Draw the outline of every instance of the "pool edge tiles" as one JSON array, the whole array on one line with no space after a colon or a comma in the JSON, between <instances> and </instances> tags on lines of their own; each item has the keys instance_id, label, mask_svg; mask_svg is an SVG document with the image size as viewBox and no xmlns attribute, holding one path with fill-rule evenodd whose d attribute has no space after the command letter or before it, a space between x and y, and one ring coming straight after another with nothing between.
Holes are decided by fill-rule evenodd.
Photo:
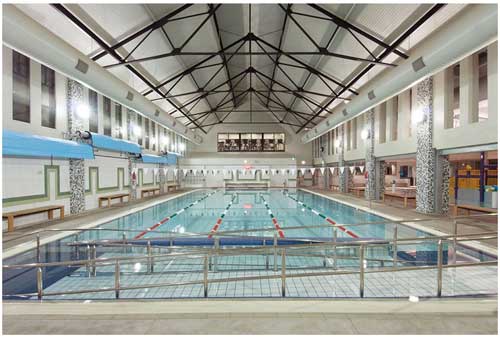
<instances>
[{"instance_id":1,"label":"pool edge tiles","mask_svg":"<svg viewBox=\"0 0 500 337\"><path fill-rule=\"evenodd\" d=\"M95 227L134 213L142 211L148 208L153 207L162 203L173 200L198 191L208 190L212 190L212 188L196 188L173 196L165 195L161 198L155 199L140 205L130 208L124 208L122 211L115 214L101 217L89 223L83 224L78 226L77 229L81 230ZM6 249L2 249L2 261L35 248L36 246L36 238L32 240ZM78 232L78 230L50 235L40 239L40 245L44 245L64 238ZM71 222L71 219L67 220Z\"/></svg>"},{"instance_id":2,"label":"pool edge tiles","mask_svg":"<svg viewBox=\"0 0 500 337\"><path fill-rule=\"evenodd\" d=\"M404 219L400 217L387 213L368 208L368 207L342 200L329 195L303 188L298 187L295 189L308 193L331 200L350 207L354 208L370 214L385 218L392 221L404 221ZM410 221L406 222L405 220L404 224L405 226L431 234L437 236L441 236L450 234L435 229L420 225L414 222ZM484 245L479 242L475 241L471 241L466 244L469 248L483 251L488 254L498 256L498 250L493 247Z\"/></svg>"}]
</instances>

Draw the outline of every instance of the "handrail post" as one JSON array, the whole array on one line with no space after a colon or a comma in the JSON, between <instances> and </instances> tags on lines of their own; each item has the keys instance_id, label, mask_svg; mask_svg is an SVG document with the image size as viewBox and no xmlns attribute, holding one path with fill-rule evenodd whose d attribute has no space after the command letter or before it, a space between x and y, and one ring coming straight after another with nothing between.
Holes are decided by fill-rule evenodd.
<instances>
[{"instance_id":1,"label":"handrail post","mask_svg":"<svg viewBox=\"0 0 500 337\"><path fill-rule=\"evenodd\" d=\"M265 253L265 267L267 271L269 268L269 255L266 250ZM263 242L263 247L267 246L266 245L266 239L264 239Z\"/></svg>"},{"instance_id":2,"label":"handrail post","mask_svg":"<svg viewBox=\"0 0 500 337\"><path fill-rule=\"evenodd\" d=\"M457 220L454 220L453 223L453 235L454 235L453 239L453 243L452 247L453 251L453 259L452 263L455 264L456 264L457 260L457 241L458 229L458 225Z\"/></svg>"},{"instance_id":3,"label":"handrail post","mask_svg":"<svg viewBox=\"0 0 500 337\"><path fill-rule=\"evenodd\" d=\"M286 250L284 247L282 250L282 261L281 272L282 290L282 297L285 297L286 295Z\"/></svg>"},{"instance_id":4,"label":"handrail post","mask_svg":"<svg viewBox=\"0 0 500 337\"><path fill-rule=\"evenodd\" d=\"M80 245L78 244L76 245L75 246L75 252L76 260L79 260L80 258ZM75 242L79 243L79 234L76 234L75 238Z\"/></svg>"},{"instance_id":5,"label":"handrail post","mask_svg":"<svg viewBox=\"0 0 500 337\"><path fill-rule=\"evenodd\" d=\"M397 257L398 249L398 242L397 244L398 236L398 223L396 223L394 227L393 240L393 268L395 269L397 268L397 264L398 256Z\"/></svg>"},{"instance_id":6,"label":"handrail post","mask_svg":"<svg viewBox=\"0 0 500 337\"><path fill-rule=\"evenodd\" d=\"M360 296L362 299L364 296L364 284L365 258L365 245L363 244L362 243L359 247L360 271L360 282L359 286Z\"/></svg>"},{"instance_id":7,"label":"handrail post","mask_svg":"<svg viewBox=\"0 0 500 337\"><path fill-rule=\"evenodd\" d=\"M90 245L87 245L86 249L87 255L87 256L86 270L88 277L91 277L90 265L91 264L90 259L91 261L91 252Z\"/></svg>"},{"instance_id":8,"label":"handrail post","mask_svg":"<svg viewBox=\"0 0 500 337\"><path fill-rule=\"evenodd\" d=\"M214 246L215 254L213 258L214 259L213 264L213 271L216 272L217 272L218 263L219 245L220 244L219 239L217 236L214 241Z\"/></svg>"},{"instance_id":9,"label":"handrail post","mask_svg":"<svg viewBox=\"0 0 500 337\"><path fill-rule=\"evenodd\" d=\"M36 239L36 249L37 259L37 263L40 263L41 259L40 242L40 236L41 235L37 234Z\"/></svg>"},{"instance_id":10,"label":"handrail post","mask_svg":"<svg viewBox=\"0 0 500 337\"><path fill-rule=\"evenodd\" d=\"M337 229L338 228L334 227L333 232L333 245L334 243L333 252L333 268L336 269L337 269Z\"/></svg>"},{"instance_id":11,"label":"handrail post","mask_svg":"<svg viewBox=\"0 0 500 337\"><path fill-rule=\"evenodd\" d=\"M208 275L209 263L209 259L208 255L205 255L204 260L204 271L203 275L204 293L204 297L207 298L208 296Z\"/></svg>"},{"instance_id":12,"label":"handrail post","mask_svg":"<svg viewBox=\"0 0 500 337\"><path fill-rule=\"evenodd\" d=\"M38 300L42 300L43 294L43 280L42 269L43 268L39 267L37 269L37 294Z\"/></svg>"},{"instance_id":13,"label":"handrail post","mask_svg":"<svg viewBox=\"0 0 500 337\"><path fill-rule=\"evenodd\" d=\"M439 240L438 243L437 262L438 266L437 275L437 297L441 297L442 291L442 269L443 255L442 248L443 250L442 240Z\"/></svg>"},{"instance_id":14,"label":"handrail post","mask_svg":"<svg viewBox=\"0 0 500 337\"><path fill-rule=\"evenodd\" d=\"M96 275L96 261L95 261L97 257L96 251L96 247L95 243L92 247L92 276L95 277Z\"/></svg>"},{"instance_id":15,"label":"handrail post","mask_svg":"<svg viewBox=\"0 0 500 337\"><path fill-rule=\"evenodd\" d=\"M115 267L115 298L118 299L119 299L120 295L120 265L119 260L116 260Z\"/></svg>"},{"instance_id":16,"label":"handrail post","mask_svg":"<svg viewBox=\"0 0 500 337\"><path fill-rule=\"evenodd\" d=\"M126 240L127 242L126 233L124 232L122 233L123 247L123 253L126 253L127 252L126 247Z\"/></svg>"},{"instance_id":17,"label":"handrail post","mask_svg":"<svg viewBox=\"0 0 500 337\"><path fill-rule=\"evenodd\" d=\"M147 243L147 253L148 257L147 270L148 273L153 273L153 263L152 252L151 243L149 240Z\"/></svg>"},{"instance_id":18,"label":"handrail post","mask_svg":"<svg viewBox=\"0 0 500 337\"><path fill-rule=\"evenodd\" d=\"M278 257L277 256L278 254L277 249L278 241L277 237L277 233L274 233L273 241L274 253L274 269L275 273L277 270L277 261Z\"/></svg>"}]
</instances>

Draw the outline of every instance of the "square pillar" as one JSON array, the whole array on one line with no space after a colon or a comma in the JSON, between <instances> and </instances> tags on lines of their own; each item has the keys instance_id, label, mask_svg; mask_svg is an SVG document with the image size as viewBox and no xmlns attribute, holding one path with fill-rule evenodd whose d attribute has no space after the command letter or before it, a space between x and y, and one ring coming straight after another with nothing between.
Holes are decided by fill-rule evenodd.
<instances>
[{"instance_id":1,"label":"square pillar","mask_svg":"<svg viewBox=\"0 0 500 337\"><path fill-rule=\"evenodd\" d=\"M416 211L422 213L434 213L436 210L436 150L433 146L433 80L431 76L417 84L417 103L418 115L416 115L416 131L417 141L416 164Z\"/></svg>"},{"instance_id":2,"label":"square pillar","mask_svg":"<svg viewBox=\"0 0 500 337\"><path fill-rule=\"evenodd\" d=\"M83 159L69 159L69 174L70 196L70 214L77 214L85 211L85 167ZM77 110L80 104L84 104L84 88L82 84L69 78L67 84L67 105L68 131L70 135L70 139L77 141L78 139L75 134L76 131L83 130L84 121L77 115Z\"/></svg>"}]
</instances>

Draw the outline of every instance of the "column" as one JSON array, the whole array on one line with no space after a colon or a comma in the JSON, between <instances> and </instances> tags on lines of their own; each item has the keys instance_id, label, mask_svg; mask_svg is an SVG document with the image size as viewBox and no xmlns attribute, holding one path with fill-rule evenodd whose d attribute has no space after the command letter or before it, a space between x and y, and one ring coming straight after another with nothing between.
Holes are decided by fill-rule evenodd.
<instances>
[{"instance_id":1,"label":"column","mask_svg":"<svg viewBox=\"0 0 500 337\"><path fill-rule=\"evenodd\" d=\"M343 173L340 168L344 166L345 164L344 160L345 142L345 129L346 123L345 123L339 127L339 139L338 156L339 160L338 164L339 168L339 188L340 192L348 192L347 182L348 178L349 170L348 168L343 169Z\"/></svg>"},{"instance_id":2,"label":"column","mask_svg":"<svg viewBox=\"0 0 500 337\"><path fill-rule=\"evenodd\" d=\"M478 121L478 72L476 71L477 67L477 57L474 55L470 55L462 60L460 63L460 126L462 127Z\"/></svg>"},{"instance_id":3,"label":"column","mask_svg":"<svg viewBox=\"0 0 500 337\"><path fill-rule=\"evenodd\" d=\"M450 168L450 164L447 156L441 156L443 155L437 157L436 173L436 213L441 214L447 214L449 210L449 190Z\"/></svg>"},{"instance_id":4,"label":"column","mask_svg":"<svg viewBox=\"0 0 500 337\"><path fill-rule=\"evenodd\" d=\"M136 200L137 198L137 192L138 174L136 162L131 158L129 156L128 161L128 166L129 184L129 188L130 200Z\"/></svg>"},{"instance_id":5,"label":"column","mask_svg":"<svg viewBox=\"0 0 500 337\"><path fill-rule=\"evenodd\" d=\"M364 140L365 144L365 169L368 174L365 184L365 199L369 200L373 200L377 199L376 186L376 165L374 153L375 137L375 113L374 109L370 109L369 111L365 113L365 128L362 132L367 132L367 139Z\"/></svg>"},{"instance_id":6,"label":"column","mask_svg":"<svg viewBox=\"0 0 500 337\"><path fill-rule=\"evenodd\" d=\"M433 146L432 124L433 120L433 81L432 77L424 80L417 84L417 107L421 114L420 118L416 122L417 149L416 156L416 211L422 213L434 213L436 209L436 150Z\"/></svg>"},{"instance_id":7,"label":"column","mask_svg":"<svg viewBox=\"0 0 500 337\"><path fill-rule=\"evenodd\" d=\"M159 170L159 182L160 194L162 194L166 192L166 175L164 169L165 171L166 167L165 165L160 165Z\"/></svg>"},{"instance_id":8,"label":"column","mask_svg":"<svg viewBox=\"0 0 500 337\"><path fill-rule=\"evenodd\" d=\"M375 189L376 193L376 199L378 200L382 199L383 194L385 191L385 179L386 165L385 161L376 161L375 164L376 169L375 170L375 175L376 185Z\"/></svg>"},{"instance_id":9,"label":"column","mask_svg":"<svg viewBox=\"0 0 500 337\"><path fill-rule=\"evenodd\" d=\"M70 207L70 214L77 214L85 211L85 167L83 159L69 159ZM75 132L83 129L83 121L76 113L80 104L85 104L83 99L84 89L82 84L68 78L67 85L67 107L68 129L71 140L77 140Z\"/></svg>"}]
</instances>

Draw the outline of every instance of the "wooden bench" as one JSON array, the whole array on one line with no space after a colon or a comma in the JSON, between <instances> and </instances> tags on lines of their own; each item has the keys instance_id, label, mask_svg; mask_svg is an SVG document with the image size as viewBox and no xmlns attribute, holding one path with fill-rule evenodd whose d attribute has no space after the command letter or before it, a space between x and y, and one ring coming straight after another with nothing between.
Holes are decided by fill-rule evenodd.
<instances>
[{"instance_id":1,"label":"wooden bench","mask_svg":"<svg viewBox=\"0 0 500 337\"><path fill-rule=\"evenodd\" d=\"M267 189L268 187L267 183L226 183L225 186L226 189Z\"/></svg>"},{"instance_id":2,"label":"wooden bench","mask_svg":"<svg viewBox=\"0 0 500 337\"><path fill-rule=\"evenodd\" d=\"M176 183L174 184L167 184L167 192L172 190L176 191L177 190L179 185Z\"/></svg>"},{"instance_id":3,"label":"wooden bench","mask_svg":"<svg viewBox=\"0 0 500 337\"><path fill-rule=\"evenodd\" d=\"M14 218L24 216L42 213L48 212L48 219L52 221L54 214L54 210L60 210L60 219L64 219L64 205L50 205L52 206L47 206L28 209L10 212L4 213L2 214L2 218L7 218L8 224L8 232L14 232Z\"/></svg>"},{"instance_id":4,"label":"wooden bench","mask_svg":"<svg viewBox=\"0 0 500 337\"><path fill-rule=\"evenodd\" d=\"M456 216L458 215L459 209L461 209L465 210L467 215L470 215L471 210L472 211L486 213L497 213L498 211L497 209L478 206L477 205L463 204L458 205L454 204L450 204L451 207L453 207L453 215Z\"/></svg>"},{"instance_id":5,"label":"wooden bench","mask_svg":"<svg viewBox=\"0 0 500 337\"><path fill-rule=\"evenodd\" d=\"M101 208L102 206L102 202L106 200L107 200L107 207L110 207L111 205L111 200L118 199L120 199L120 202L123 203L123 199L124 197L128 197L128 200L130 200L130 194L128 193L123 193L119 194L110 195L106 196L102 196L98 198L98 207Z\"/></svg>"},{"instance_id":6,"label":"wooden bench","mask_svg":"<svg viewBox=\"0 0 500 337\"><path fill-rule=\"evenodd\" d=\"M392 197L401 198L404 200L404 207L406 208L408 204L408 200L411 199L416 199L416 196L406 194L395 192L384 192L384 194L382 196L382 201L385 201L385 197L388 196Z\"/></svg>"},{"instance_id":7,"label":"wooden bench","mask_svg":"<svg viewBox=\"0 0 500 337\"><path fill-rule=\"evenodd\" d=\"M158 187L156 188L150 188L141 190L141 198L144 198L146 194L148 197L152 192L153 196L154 196L157 191L159 195L160 193L160 188Z\"/></svg>"},{"instance_id":8,"label":"wooden bench","mask_svg":"<svg viewBox=\"0 0 500 337\"><path fill-rule=\"evenodd\" d=\"M361 192L364 192L365 191L365 187L364 187L358 186L360 187L353 187L348 190L351 192L356 192L356 196L359 197Z\"/></svg>"},{"instance_id":9,"label":"wooden bench","mask_svg":"<svg viewBox=\"0 0 500 337\"><path fill-rule=\"evenodd\" d=\"M339 185L331 184L330 185L330 189L333 191L338 191L340 190L340 186Z\"/></svg>"}]
</instances>

